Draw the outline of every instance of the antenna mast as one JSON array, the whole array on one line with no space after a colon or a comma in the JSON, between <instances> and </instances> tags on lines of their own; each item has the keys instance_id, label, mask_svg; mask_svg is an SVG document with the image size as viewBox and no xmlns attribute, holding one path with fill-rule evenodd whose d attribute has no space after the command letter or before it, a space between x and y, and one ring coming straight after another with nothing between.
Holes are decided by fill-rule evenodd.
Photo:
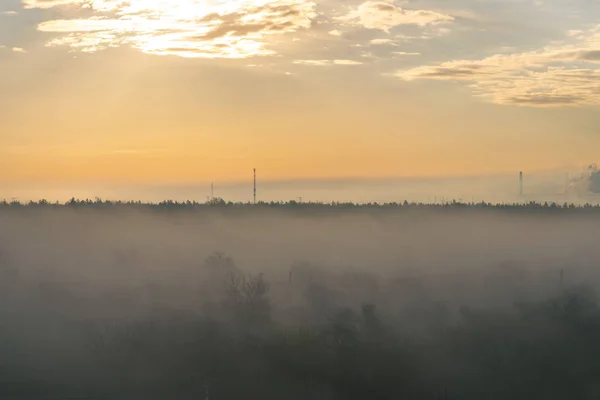
<instances>
[{"instance_id":1,"label":"antenna mast","mask_svg":"<svg viewBox=\"0 0 600 400\"><path fill-rule=\"evenodd\" d=\"M523 171L521 171L519 175L519 193L522 198L523 195Z\"/></svg>"},{"instance_id":2,"label":"antenna mast","mask_svg":"<svg viewBox=\"0 0 600 400\"><path fill-rule=\"evenodd\" d=\"M255 205L256 203L256 169L255 167L253 171L254 173L254 182L253 197L253 201Z\"/></svg>"}]
</instances>

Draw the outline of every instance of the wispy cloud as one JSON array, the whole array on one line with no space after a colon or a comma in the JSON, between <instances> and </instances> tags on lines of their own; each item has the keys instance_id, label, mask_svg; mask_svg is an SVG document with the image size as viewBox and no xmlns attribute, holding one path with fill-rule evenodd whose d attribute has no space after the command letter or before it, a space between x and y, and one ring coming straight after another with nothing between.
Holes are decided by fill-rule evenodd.
<instances>
[{"instance_id":1,"label":"wispy cloud","mask_svg":"<svg viewBox=\"0 0 600 400\"><path fill-rule=\"evenodd\" d=\"M56 7L61 6L69 6L85 8L90 8L92 3L88 2L79 0L23 0L24 8L27 9L32 9L36 8L47 9ZM110 0L106 1L101 1L102 5L103 4L111 1Z\"/></svg>"},{"instance_id":2,"label":"wispy cloud","mask_svg":"<svg viewBox=\"0 0 600 400\"><path fill-rule=\"evenodd\" d=\"M8 15L18 15L18 12L16 11L5 11L1 14Z\"/></svg>"},{"instance_id":3,"label":"wispy cloud","mask_svg":"<svg viewBox=\"0 0 600 400\"><path fill-rule=\"evenodd\" d=\"M12 50L13 52L22 53L26 53L26 50L22 48L18 47L13 47Z\"/></svg>"},{"instance_id":4,"label":"wispy cloud","mask_svg":"<svg viewBox=\"0 0 600 400\"><path fill-rule=\"evenodd\" d=\"M384 39L374 39L370 41L370 44L373 45L394 45L394 41L392 39L386 38L382 38Z\"/></svg>"},{"instance_id":5,"label":"wispy cloud","mask_svg":"<svg viewBox=\"0 0 600 400\"><path fill-rule=\"evenodd\" d=\"M63 46L73 50L94 52L113 47L128 46L148 54L198 58L245 58L274 55L285 56L272 62L318 67L371 65L387 59L395 63L419 60L439 60L393 73L402 80L434 80L457 81L469 87L475 95L500 104L547 106L583 104L600 104L600 88L597 82L600 66L600 27L589 30L570 25L563 41L532 51L517 50L522 45L510 35L494 44L492 37L481 40L469 36L486 29L486 23L495 21L493 15L486 14L486 6L469 1L455 6L459 9L444 8L448 3L440 0L418 2L383 0L330 0L319 2L314 0L67 0L22 0L26 9L52 9L52 19L41 22L37 29L47 35L47 46ZM442 43L442 37L451 33L464 41L464 56L458 46L448 46ZM253 59L243 64L256 68L271 65ZM320 41L318 49L310 48L312 38L316 41L329 37L325 45ZM426 39L432 42L411 47L406 43ZM511 3L530 4L533 0L512 0ZM455 54L440 60L441 54ZM484 41L487 48L478 47ZM473 5L472 10L462 6ZM365 50L357 53L356 48Z\"/></svg>"},{"instance_id":6,"label":"wispy cloud","mask_svg":"<svg viewBox=\"0 0 600 400\"><path fill-rule=\"evenodd\" d=\"M414 9L404 9L395 5L393 1L366 1L357 7L352 9L348 14L335 18L340 22L351 25L360 26L369 29L375 29L389 32L391 28L402 25L414 25L423 26L447 23L454 21L454 17L433 11Z\"/></svg>"},{"instance_id":7,"label":"wispy cloud","mask_svg":"<svg viewBox=\"0 0 600 400\"><path fill-rule=\"evenodd\" d=\"M336 65L359 65L363 64L362 62L351 60L345 60L341 59L343 60L333 60L333 63Z\"/></svg>"},{"instance_id":8,"label":"wispy cloud","mask_svg":"<svg viewBox=\"0 0 600 400\"><path fill-rule=\"evenodd\" d=\"M541 107L589 104L600 105L600 30L600 26L585 32L570 33L566 36L575 37L574 43L565 42L533 51L520 53L500 54L481 59L469 60L454 60L435 65L427 65L397 72L396 76L407 81L419 79L448 80L466 82L476 95L487 98L496 103Z\"/></svg>"},{"instance_id":9,"label":"wispy cloud","mask_svg":"<svg viewBox=\"0 0 600 400\"><path fill-rule=\"evenodd\" d=\"M392 52L393 55L402 56L416 56L421 55L421 53L415 52L404 52L398 51L396 52Z\"/></svg>"},{"instance_id":10,"label":"wispy cloud","mask_svg":"<svg viewBox=\"0 0 600 400\"><path fill-rule=\"evenodd\" d=\"M294 64L312 66L332 66L336 65L347 66L351 66L362 65L362 62L351 60L338 59L334 60L297 60L293 62Z\"/></svg>"},{"instance_id":11,"label":"wispy cloud","mask_svg":"<svg viewBox=\"0 0 600 400\"><path fill-rule=\"evenodd\" d=\"M160 55L173 55L190 58L244 58L253 56L270 55L275 53L268 45L268 37L283 35L310 28L317 4L308 0L230 0L226 1L198 0L164 1L131 0L126 2L119 0L86 1L80 0L25 0L25 8L54 8L67 11L75 8L81 12L68 12L79 17L45 21L38 25L38 31L60 35L48 41L48 46L66 46L81 51L92 52L123 45L129 45L146 53Z\"/></svg>"}]
</instances>

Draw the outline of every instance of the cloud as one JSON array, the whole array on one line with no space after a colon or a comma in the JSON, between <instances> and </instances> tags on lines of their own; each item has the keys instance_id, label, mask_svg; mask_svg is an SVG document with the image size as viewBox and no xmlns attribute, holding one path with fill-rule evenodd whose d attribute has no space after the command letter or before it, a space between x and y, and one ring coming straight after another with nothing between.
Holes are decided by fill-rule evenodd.
<instances>
[{"instance_id":1,"label":"cloud","mask_svg":"<svg viewBox=\"0 0 600 400\"><path fill-rule=\"evenodd\" d=\"M412 25L425 26L451 22L454 21L454 17L433 11L421 10L404 9L397 6L391 1L367 1L353 9L346 15L335 18L341 22L350 25L360 26L369 29L374 29L389 32L391 28L402 25Z\"/></svg>"},{"instance_id":2,"label":"cloud","mask_svg":"<svg viewBox=\"0 0 600 400\"><path fill-rule=\"evenodd\" d=\"M23 0L23 4L25 9L35 9L33 8L47 9L62 6L73 6L85 8L89 8L89 2L74 0Z\"/></svg>"},{"instance_id":3,"label":"cloud","mask_svg":"<svg viewBox=\"0 0 600 400\"><path fill-rule=\"evenodd\" d=\"M332 65L332 61L330 60L296 60L292 62L295 64L301 65L318 66L328 66Z\"/></svg>"},{"instance_id":4,"label":"cloud","mask_svg":"<svg viewBox=\"0 0 600 400\"><path fill-rule=\"evenodd\" d=\"M312 27L311 19L315 14L316 4L308 0L232 0L228 1L196 0L169 1L163 0L105 0L92 2L79 0L25 0L25 8L62 9L76 8L82 12L69 12L70 15L80 15L76 18L45 21L38 25L38 31L60 35L48 41L48 46L65 46L85 52L94 52L108 48L129 45L145 53L159 55L172 55L189 58L241 58L275 54L268 46L268 37L283 35Z\"/></svg>"},{"instance_id":5,"label":"cloud","mask_svg":"<svg viewBox=\"0 0 600 400\"><path fill-rule=\"evenodd\" d=\"M410 42L410 41L419 40L430 39L434 37L434 35L428 34L424 34L422 35L417 36L411 35L397 35L394 37L395 41Z\"/></svg>"},{"instance_id":6,"label":"cloud","mask_svg":"<svg viewBox=\"0 0 600 400\"><path fill-rule=\"evenodd\" d=\"M572 53L575 59L589 61L595 61L600 62L600 49L596 50L585 50L579 51Z\"/></svg>"},{"instance_id":7,"label":"cloud","mask_svg":"<svg viewBox=\"0 0 600 400\"><path fill-rule=\"evenodd\" d=\"M472 90L474 94L500 104L506 104L541 107L577 105L600 105L600 26L584 33L579 32L575 35L568 33L568 37L578 37L574 43L563 43L533 51L520 53L499 54L478 60L455 60L433 65L427 65L396 72L396 76L407 81L422 79L465 82Z\"/></svg>"},{"instance_id":8,"label":"cloud","mask_svg":"<svg viewBox=\"0 0 600 400\"><path fill-rule=\"evenodd\" d=\"M393 40L392 40L388 38L384 39L374 39L370 41L370 44L373 45L394 45L394 44Z\"/></svg>"},{"instance_id":9,"label":"cloud","mask_svg":"<svg viewBox=\"0 0 600 400\"><path fill-rule=\"evenodd\" d=\"M333 63L336 65L361 65L364 63L352 60L345 60L341 59L343 60L333 60Z\"/></svg>"},{"instance_id":10,"label":"cloud","mask_svg":"<svg viewBox=\"0 0 600 400\"><path fill-rule=\"evenodd\" d=\"M13 52L22 53L26 53L26 50L22 48L18 47L13 47L12 50Z\"/></svg>"},{"instance_id":11,"label":"cloud","mask_svg":"<svg viewBox=\"0 0 600 400\"><path fill-rule=\"evenodd\" d=\"M5 11L1 14L8 15L16 15L19 13L15 11Z\"/></svg>"},{"instance_id":12,"label":"cloud","mask_svg":"<svg viewBox=\"0 0 600 400\"><path fill-rule=\"evenodd\" d=\"M328 31L329 35L336 36L342 36L342 32L341 31L336 29L337 30Z\"/></svg>"},{"instance_id":13,"label":"cloud","mask_svg":"<svg viewBox=\"0 0 600 400\"><path fill-rule=\"evenodd\" d=\"M297 60L293 62L294 64L312 66L322 66L320 67L338 65L347 66L351 66L362 65L362 62L351 60L338 59L334 60Z\"/></svg>"},{"instance_id":14,"label":"cloud","mask_svg":"<svg viewBox=\"0 0 600 400\"><path fill-rule=\"evenodd\" d=\"M404 52L398 51L400 52L392 52L392 54L400 56L416 56L421 55L421 53L415 52Z\"/></svg>"}]
</instances>

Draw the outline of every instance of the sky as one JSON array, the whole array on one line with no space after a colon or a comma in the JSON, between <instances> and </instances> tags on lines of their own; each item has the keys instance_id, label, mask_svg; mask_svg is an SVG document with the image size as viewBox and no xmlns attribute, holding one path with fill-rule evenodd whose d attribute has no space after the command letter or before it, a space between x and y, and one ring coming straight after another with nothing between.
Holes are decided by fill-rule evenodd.
<instances>
[{"instance_id":1,"label":"sky","mask_svg":"<svg viewBox=\"0 0 600 400\"><path fill-rule=\"evenodd\" d=\"M562 169L600 161L600 2L593 0L411 0L407 1L349 0L0 0L0 182L5 184L85 182L157 184L248 181L256 167L264 180L482 176Z\"/></svg>"}]
</instances>

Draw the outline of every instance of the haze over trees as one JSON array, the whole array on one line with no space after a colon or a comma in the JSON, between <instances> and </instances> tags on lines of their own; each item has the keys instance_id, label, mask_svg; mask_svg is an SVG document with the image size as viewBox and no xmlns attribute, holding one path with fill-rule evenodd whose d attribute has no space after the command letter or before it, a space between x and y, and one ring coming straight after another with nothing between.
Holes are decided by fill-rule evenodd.
<instances>
[{"instance_id":1,"label":"haze over trees","mask_svg":"<svg viewBox=\"0 0 600 400\"><path fill-rule=\"evenodd\" d=\"M561 399L599 399L600 307L596 293L600 282L597 207L548 204L504 205L450 203L436 206L404 203L383 205L275 203L254 206L219 201L211 204L165 202L157 205L74 200L64 205L41 203L0 205L0 397L15 399L69 398L118 399Z\"/></svg>"}]
</instances>

